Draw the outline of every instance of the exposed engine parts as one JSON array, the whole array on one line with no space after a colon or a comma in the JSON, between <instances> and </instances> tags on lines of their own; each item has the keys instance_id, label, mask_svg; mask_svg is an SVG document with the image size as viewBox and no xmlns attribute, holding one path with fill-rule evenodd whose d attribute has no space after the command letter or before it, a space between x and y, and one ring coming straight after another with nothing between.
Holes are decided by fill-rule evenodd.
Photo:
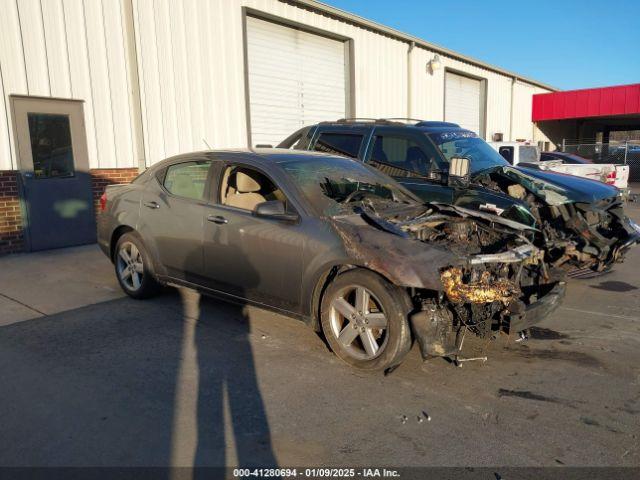
<instances>
[{"instance_id":1,"label":"exposed engine parts","mask_svg":"<svg viewBox=\"0 0 640 480\"><path fill-rule=\"evenodd\" d=\"M412 328L420 346L423 357L459 355L461 335L468 331L481 337L490 337L496 331L513 332L513 325L524 324L528 308L548 295L564 275L552 269L544 262L544 252L533 245L532 241L535 230L484 212L473 212L464 208L440 205L423 206L419 207L381 202L363 201L354 209L362 222L376 229L356 229L353 224L358 222L351 217L334 217L334 223L351 255L366 262L366 266L384 274L396 284L407 286L415 309L410 318ZM543 316L554 308L564 294L564 290L552 294ZM434 248L425 248L425 243Z\"/></svg>"},{"instance_id":2,"label":"exposed engine parts","mask_svg":"<svg viewBox=\"0 0 640 480\"><path fill-rule=\"evenodd\" d=\"M487 303L500 302L506 305L517 295L520 293L520 289L512 282L506 279L499 279L491 281L491 273L485 270L480 274L480 278L475 280L471 279L466 283L463 279L463 273L461 269L456 267L452 267L443 271L441 277L447 297L454 303Z\"/></svg>"},{"instance_id":3,"label":"exposed engine parts","mask_svg":"<svg viewBox=\"0 0 640 480\"><path fill-rule=\"evenodd\" d=\"M612 197L593 203L582 203L573 201L557 187L552 187L538 180L528 178L524 173L514 170L507 171L497 170L476 178L476 184L494 191L504 193L524 203L533 216L541 237L536 244L545 250L547 263L553 267L561 267L567 270L587 267L597 271L605 270L615 262L622 261L625 252L635 241L636 235L627 224L623 211L621 198ZM513 210L503 213L503 217L516 219L520 213ZM518 178L512 178L516 174Z\"/></svg>"}]
</instances>

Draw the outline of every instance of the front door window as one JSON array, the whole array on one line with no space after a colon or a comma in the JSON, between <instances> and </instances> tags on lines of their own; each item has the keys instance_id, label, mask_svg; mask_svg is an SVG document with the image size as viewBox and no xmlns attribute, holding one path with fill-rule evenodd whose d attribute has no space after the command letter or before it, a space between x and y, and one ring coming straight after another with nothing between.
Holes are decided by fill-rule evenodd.
<instances>
[{"instance_id":1,"label":"front door window","mask_svg":"<svg viewBox=\"0 0 640 480\"><path fill-rule=\"evenodd\" d=\"M383 172L391 176L398 177L423 177L428 176L430 170L435 163L436 154L435 150L428 151L424 146L407 137L394 135L379 135L375 137L369 161L374 166Z\"/></svg>"}]
</instances>

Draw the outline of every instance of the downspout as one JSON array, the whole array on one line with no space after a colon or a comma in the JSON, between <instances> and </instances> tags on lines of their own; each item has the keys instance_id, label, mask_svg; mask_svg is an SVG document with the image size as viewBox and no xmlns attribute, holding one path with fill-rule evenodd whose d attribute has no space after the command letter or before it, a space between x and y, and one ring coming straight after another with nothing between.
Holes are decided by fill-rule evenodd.
<instances>
[{"instance_id":1,"label":"downspout","mask_svg":"<svg viewBox=\"0 0 640 480\"><path fill-rule=\"evenodd\" d=\"M132 0L126 0L122 2L122 9L124 29L124 39L126 54L126 60L129 89L129 97L130 115L132 126L133 153L137 163L138 171L143 172L146 168L142 106L140 87L139 67L137 55L135 26L134 25L134 16Z\"/></svg>"},{"instance_id":2,"label":"downspout","mask_svg":"<svg viewBox=\"0 0 640 480\"><path fill-rule=\"evenodd\" d=\"M509 141L514 141L513 131L514 113L514 99L515 85L518 78L514 76L512 79L511 87L510 108L510 112L509 135Z\"/></svg>"},{"instance_id":3,"label":"downspout","mask_svg":"<svg viewBox=\"0 0 640 480\"><path fill-rule=\"evenodd\" d=\"M407 55L407 114L407 118L413 118L413 109L412 105L413 101L413 80L412 67L413 63L412 60L412 52L415 46L415 42L411 41L408 48Z\"/></svg>"}]
</instances>

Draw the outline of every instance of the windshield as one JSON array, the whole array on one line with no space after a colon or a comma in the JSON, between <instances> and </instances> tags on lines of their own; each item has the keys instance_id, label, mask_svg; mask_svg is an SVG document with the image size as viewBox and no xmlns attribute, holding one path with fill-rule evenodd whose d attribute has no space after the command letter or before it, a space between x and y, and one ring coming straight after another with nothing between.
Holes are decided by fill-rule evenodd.
<instances>
[{"instance_id":1,"label":"windshield","mask_svg":"<svg viewBox=\"0 0 640 480\"><path fill-rule=\"evenodd\" d=\"M387 201L409 203L414 203L418 201L411 194L389 177L376 171L360 162L345 158L329 157L313 157L302 160L287 161L280 164L286 173L290 175L307 200L322 214L330 216L345 212L351 203L366 199L374 201Z\"/></svg>"},{"instance_id":2,"label":"windshield","mask_svg":"<svg viewBox=\"0 0 640 480\"><path fill-rule=\"evenodd\" d=\"M471 131L449 131L451 132L433 133L428 135L442 153L448 163L454 157L465 157L470 159L471 163L471 174L493 167L509 165L507 161L495 150L483 140Z\"/></svg>"}]
</instances>

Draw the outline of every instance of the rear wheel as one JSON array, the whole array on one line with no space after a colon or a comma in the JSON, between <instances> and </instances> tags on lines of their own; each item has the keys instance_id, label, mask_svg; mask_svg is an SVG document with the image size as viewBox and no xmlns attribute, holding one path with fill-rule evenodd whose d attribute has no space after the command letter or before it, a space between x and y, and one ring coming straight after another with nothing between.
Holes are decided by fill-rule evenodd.
<instances>
[{"instance_id":1,"label":"rear wheel","mask_svg":"<svg viewBox=\"0 0 640 480\"><path fill-rule=\"evenodd\" d=\"M140 299L151 297L159 291L159 285L155 279L151 266L151 260L142 242L138 236L132 233L126 233L118 241L115 250L114 262L116 274L121 287L127 295L133 298Z\"/></svg>"},{"instance_id":2,"label":"rear wheel","mask_svg":"<svg viewBox=\"0 0 640 480\"><path fill-rule=\"evenodd\" d=\"M345 362L357 368L368 370L380 370L394 367L400 363L411 347L411 337L407 318L410 308L409 299L405 291L372 272L364 270L351 270L337 277L327 288L323 297L321 307L321 321L324 334L334 353Z\"/></svg>"}]
</instances>

